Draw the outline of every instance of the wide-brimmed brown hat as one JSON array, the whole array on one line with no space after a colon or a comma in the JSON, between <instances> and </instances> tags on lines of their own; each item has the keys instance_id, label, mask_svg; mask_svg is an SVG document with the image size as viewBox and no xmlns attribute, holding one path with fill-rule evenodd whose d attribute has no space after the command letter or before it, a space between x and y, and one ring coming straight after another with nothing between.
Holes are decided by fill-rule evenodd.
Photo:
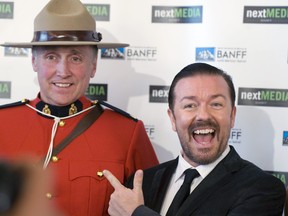
<instances>
[{"instance_id":1,"label":"wide-brimmed brown hat","mask_svg":"<svg viewBox=\"0 0 288 216\"><path fill-rule=\"evenodd\" d=\"M116 48L130 46L124 43L100 42L102 38L102 34L96 31L96 23L94 19L90 14L84 5L78 0L51 0L39 13L34 20L34 36L31 42L15 43L6 42L6 43L0 45L6 47L12 47L31 48L32 46L63 45L94 45L100 48Z\"/></svg>"}]
</instances>

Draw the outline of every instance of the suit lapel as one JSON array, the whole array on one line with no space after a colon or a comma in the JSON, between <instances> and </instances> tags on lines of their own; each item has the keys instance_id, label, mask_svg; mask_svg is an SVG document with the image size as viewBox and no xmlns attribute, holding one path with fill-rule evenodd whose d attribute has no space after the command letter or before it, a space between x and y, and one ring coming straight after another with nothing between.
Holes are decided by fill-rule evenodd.
<instances>
[{"instance_id":1,"label":"suit lapel","mask_svg":"<svg viewBox=\"0 0 288 216\"><path fill-rule=\"evenodd\" d=\"M241 165L241 159L232 146L231 149L229 153L215 168L195 189L187 199L183 205L179 210L178 215L184 215L182 216L192 215L193 212L210 196L217 191L217 188L220 188L228 182L229 182L232 176L232 172L239 170Z\"/></svg>"},{"instance_id":2,"label":"suit lapel","mask_svg":"<svg viewBox=\"0 0 288 216\"><path fill-rule=\"evenodd\" d=\"M176 159L171 162L173 163L169 163L168 166L162 168L156 171L151 184L151 189L150 196L146 205L159 213L161 209L166 192L170 182L172 176L177 166L178 162L178 158L176 158Z\"/></svg>"}]
</instances>

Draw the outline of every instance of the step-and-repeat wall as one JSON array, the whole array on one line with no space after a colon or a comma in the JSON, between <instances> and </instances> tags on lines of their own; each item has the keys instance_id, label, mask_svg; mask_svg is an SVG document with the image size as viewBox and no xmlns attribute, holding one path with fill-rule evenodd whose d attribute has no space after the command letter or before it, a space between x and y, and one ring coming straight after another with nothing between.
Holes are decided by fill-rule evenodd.
<instances>
[{"instance_id":1,"label":"step-and-repeat wall","mask_svg":"<svg viewBox=\"0 0 288 216\"><path fill-rule=\"evenodd\" d=\"M229 143L235 147L242 157L253 162L265 170L273 173L286 184L288 171L288 4L287 0L240 0L236 1L226 0L128 0L81 0L95 19L98 31L102 33L104 41L111 41L129 43L129 47L122 49L102 49L99 53L97 72L86 93L91 99L101 99L122 109L144 121L147 133L161 162L172 159L179 154L180 146L177 135L172 130L167 113L167 95L170 84L175 74L188 64L196 62L206 62L223 69L233 77L237 93L237 111L236 124L231 133ZM30 49L8 48L0 47L0 104L10 103L25 98L32 99L36 97L39 87L37 82L36 73L32 71ZM49 0L0 0L0 42L30 42L33 34L33 19ZM10 122L13 123L13 115Z\"/></svg>"}]
</instances>

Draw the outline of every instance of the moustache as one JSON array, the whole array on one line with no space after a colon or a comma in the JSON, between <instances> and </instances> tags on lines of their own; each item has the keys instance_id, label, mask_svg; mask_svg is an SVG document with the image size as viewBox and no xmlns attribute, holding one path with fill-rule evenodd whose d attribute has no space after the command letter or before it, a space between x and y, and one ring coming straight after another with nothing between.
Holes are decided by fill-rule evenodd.
<instances>
[{"instance_id":1,"label":"moustache","mask_svg":"<svg viewBox=\"0 0 288 216\"><path fill-rule=\"evenodd\" d=\"M190 125L188 129L189 131L189 133L191 133L196 130L198 129L207 128L211 128L215 130L219 130L219 125L216 123L210 120L206 120L204 121L198 121L194 122Z\"/></svg>"}]
</instances>

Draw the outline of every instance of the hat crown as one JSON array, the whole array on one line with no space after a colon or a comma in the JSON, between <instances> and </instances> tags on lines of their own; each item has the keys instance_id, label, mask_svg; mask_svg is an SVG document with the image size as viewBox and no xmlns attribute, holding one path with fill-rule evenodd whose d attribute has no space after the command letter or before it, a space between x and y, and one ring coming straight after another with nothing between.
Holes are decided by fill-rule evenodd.
<instances>
[{"instance_id":1,"label":"hat crown","mask_svg":"<svg viewBox=\"0 0 288 216\"><path fill-rule=\"evenodd\" d=\"M77 30L78 31L96 31L96 23L94 19L90 14L84 5L78 0L51 0L39 13L34 20L34 31L73 31Z\"/></svg>"},{"instance_id":2,"label":"hat crown","mask_svg":"<svg viewBox=\"0 0 288 216\"><path fill-rule=\"evenodd\" d=\"M35 18L34 21L34 34L31 42L15 43L9 43L0 44L0 46L9 47L31 48L35 46L76 46L85 45L96 46L99 48L117 48L129 46L129 44L121 43L101 42L102 38L102 34L96 31L96 22L87 9L81 2L80 0L50 0Z\"/></svg>"}]
</instances>

